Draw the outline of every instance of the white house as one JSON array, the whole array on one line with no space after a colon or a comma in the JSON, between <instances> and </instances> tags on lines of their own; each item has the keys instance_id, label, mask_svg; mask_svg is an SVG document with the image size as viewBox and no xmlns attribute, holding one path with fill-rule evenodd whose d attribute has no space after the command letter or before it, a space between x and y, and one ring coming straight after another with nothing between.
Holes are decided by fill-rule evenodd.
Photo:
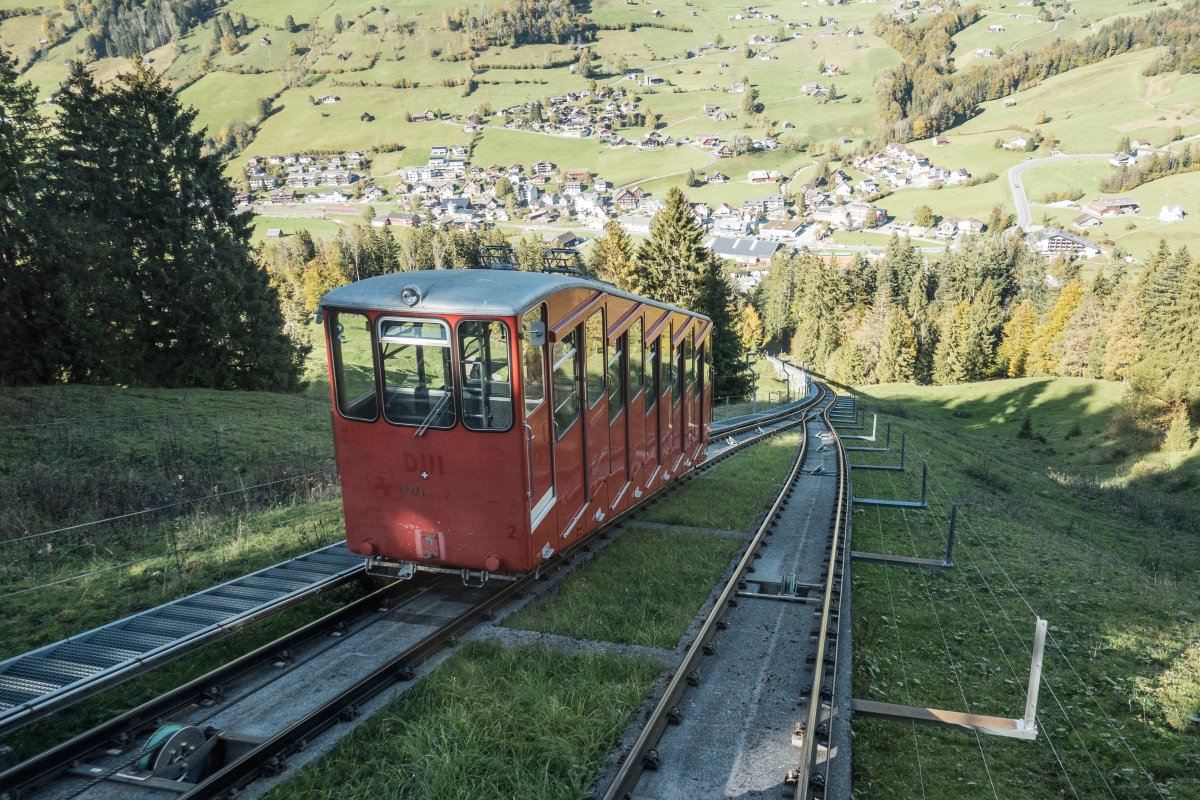
<instances>
[{"instance_id":1,"label":"white house","mask_svg":"<svg viewBox=\"0 0 1200 800\"><path fill-rule=\"evenodd\" d=\"M1181 206L1175 205L1164 205L1161 209L1159 215L1159 220L1164 223L1169 223L1182 220L1187 215Z\"/></svg>"}]
</instances>

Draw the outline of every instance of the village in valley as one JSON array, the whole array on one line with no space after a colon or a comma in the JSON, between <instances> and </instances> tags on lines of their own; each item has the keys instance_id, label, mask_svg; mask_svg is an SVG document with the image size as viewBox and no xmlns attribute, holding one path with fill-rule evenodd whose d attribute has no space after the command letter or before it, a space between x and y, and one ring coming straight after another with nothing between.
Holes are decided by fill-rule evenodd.
<instances>
[{"instance_id":1,"label":"village in valley","mask_svg":"<svg viewBox=\"0 0 1200 800\"><path fill-rule=\"evenodd\" d=\"M254 213L258 240L278 239L302 229L324 238L353 223L398 230L427 226L498 230L508 237L538 236L551 245L586 248L611 219L636 239L645 237L669 187L682 187L707 235L705 245L728 263L743 290L758 284L773 256L806 248L842 260L879 258L893 236L906 237L930 255L999 226L1021 235L1049 259L1140 259L1166 229L1200 242L1191 190L1162 192L1183 177L1169 177L1114 196L1100 187L1116 172L1181 152L1200 131L1200 91L1181 77L1141 78L1164 98L1141 112L1129 99L1145 93L1145 85L1081 95L1078 83L1122 60L1122 75L1145 73L1150 54L1133 53L1047 80L1040 86L983 104L974 119L927 137L882 138L877 113L876 74L900 59L881 37L883 24L919 25L949 8L933 0L828 0L755 4L597 0L590 12L598 27L593 36L495 47L459 13L424 0L402 10L363 5L356 15L234 0L222 13L148 57L197 109L214 147L225 150L238 204ZM1124 10L1117 0L1084 4L1067 0L989 0L975 22L953 36L954 58L960 70L1050 42L1054 36L1085 37L1105 16ZM49 66L73 46L66 37L31 51L29 73L53 101L60 75ZM127 58L97 59L95 69L120 70ZM2 36L15 26L0 21Z\"/></svg>"}]
</instances>

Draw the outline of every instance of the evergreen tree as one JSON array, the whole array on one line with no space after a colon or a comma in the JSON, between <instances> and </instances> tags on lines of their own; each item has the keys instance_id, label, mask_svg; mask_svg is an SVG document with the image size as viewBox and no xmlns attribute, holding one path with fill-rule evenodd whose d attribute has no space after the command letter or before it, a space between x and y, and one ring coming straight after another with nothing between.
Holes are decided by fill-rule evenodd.
<instances>
[{"instance_id":1,"label":"evergreen tree","mask_svg":"<svg viewBox=\"0 0 1200 800\"><path fill-rule=\"evenodd\" d=\"M920 268L913 276L906 295L908 315L916 342L917 348L913 371L913 380L920 384L929 384L933 379L934 358L939 334L931 301L935 285L932 273L928 269Z\"/></svg>"},{"instance_id":2,"label":"evergreen tree","mask_svg":"<svg viewBox=\"0 0 1200 800\"><path fill-rule=\"evenodd\" d=\"M1169 398L1200 406L1200 262L1189 259L1179 282L1178 292L1169 314L1164 314L1164 326L1155 332L1158 338L1153 344L1153 356L1150 365L1161 379L1163 391Z\"/></svg>"},{"instance_id":3,"label":"evergreen tree","mask_svg":"<svg viewBox=\"0 0 1200 800\"><path fill-rule=\"evenodd\" d=\"M610 220L604 224L604 235L595 240L591 253L591 267L598 277L613 284L622 290L637 294L644 294L640 273L633 257L633 243L631 238L616 220Z\"/></svg>"},{"instance_id":4,"label":"evergreen tree","mask_svg":"<svg viewBox=\"0 0 1200 800\"><path fill-rule=\"evenodd\" d=\"M1186 405L1180 403L1172 414L1163 444L1162 450L1180 452L1190 450L1195 439L1195 435L1190 422Z\"/></svg>"},{"instance_id":5,"label":"evergreen tree","mask_svg":"<svg viewBox=\"0 0 1200 800\"><path fill-rule=\"evenodd\" d=\"M901 239L893 233L888 245L880 270L879 281L887 280L890 296L894 298L904 297L912 285L913 278L921 268L921 258L908 238Z\"/></svg>"},{"instance_id":6,"label":"evergreen tree","mask_svg":"<svg viewBox=\"0 0 1200 800\"><path fill-rule=\"evenodd\" d=\"M38 194L45 162L47 132L43 119L36 109L36 89L30 82L19 82L15 59L0 51L0 310L0 342L0 384L43 382L52 379L71 345L60 320L72 312L70 303L80 298L70 290L72 273L60 274L48 265L37 249L50 234L51 217L44 212Z\"/></svg>"},{"instance_id":7,"label":"evergreen tree","mask_svg":"<svg viewBox=\"0 0 1200 800\"><path fill-rule=\"evenodd\" d=\"M672 187L667 192L664 206L653 218L649 238L640 246L638 260L642 270L642 284L646 294L651 298L692 310L700 294L706 271L711 260L709 251L703 247L703 232L693 215L687 199L678 187Z\"/></svg>"},{"instance_id":8,"label":"evergreen tree","mask_svg":"<svg viewBox=\"0 0 1200 800\"><path fill-rule=\"evenodd\" d=\"M105 91L76 63L61 99L57 135L53 143L48 198L61 224L52 258L59 272L79 276L74 288L89 302L68 321L76 342L104 343L75 349L65 369L74 380L152 385L285 390L296 386L303 356L284 335L278 299L265 274L250 257L250 219L236 213L218 157L202 152L203 138L193 130L195 111L182 109L172 89L139 60Z\"/></svg>"},{"instance_id":9,"label":"evergreen tree","mask_svg":"<svg viewBox=\"0 0 1200 800\"><path fill-rule=\"evenodd\" d=\"M973 301L964 299L947 311L943 319L938 347L935 354L934 379L941 384L977 381L987 376L992 367L998 316L996 293L987 280Z\"/></svg>"},{"instance_id":10,"label":"evergreen tree","mask_svg":"<svg viewBox=\"0 0 1200 800\"><path fill-rule=\"evenodd\" d=\"M284 22L284 28L287 32L292 33L296 33L298 29L294 20L293 16L289 14L286 18Z\"/></svg>"},{"instance_id":11,"label":"evergreen tree","mask_svg":"<svg viewBox=\"0 0 1200 800\"><path fill-rule=\"evenodd\" d=\"M1082 290L1078 280L1063 286L1054 305L1036 332L1029 358L1029 371L1036 374L1047 375L1055 375L1064 347L1064 335L1072 315L1082 299Z\"/></svg>"},{"instance_id":12,"label":"evergreen tree","mask_svg":"<svg viewBox=\"0 0 1200 800\"><path fill-rule=\"evenodd\" d=\"M938 384L953 384L975 380L982 376L982 370L972 359L971 305L969 300L963 300L948 310L940 328L940 340L935 354L934 379Z\"/></svg>"},{"instance_id":13,"label":"evergreen tree","mask_svg":"<svg viewBox=\"0 0 1200 800\"><path fill-rule=\"evenodd\" d=\"M903 309L893 304L889 308L884 328L881 350L876 372L877 380L882 383L901 382L910 382L914 379L917 354L917 342L908 319Z\"/></svg>"},{"instance_id":14,"label":"evergreen tree","mask_svg":"<svg viewBox=\"0 0 1200 800\"><path fill-rule=\"evenodd\" d=\"M717 259L705 250L706 258L695 310L706 315L712 320L714 328L711 341L713 365L715 376L714 384L715 396L743 396L749 391L750 383L737 324L735 292L726 274Z\"/></svg>"},{"instance_id":15,"label":"evergreen tree","mask_svg":"<svg viewBox=\"0 0 1200 800\"><path fill-rule=\"evenodd\" d=\"M1096 297L1085 297L1076 308L1070 319L1064 332L1062 350L1054 373L1061 376L1086 377L1096 377L1088 375L1093 357L1093 341L1100 333L1103 320L1103 308L1101 303Z\"/></svg>"},{"instance_id":16,"label":"evergreen tree","mask_svg":"<svg viewBox=\"0 0 1200 800\"><path fill-rule=\"evenodd\" d=\"M793 314L796 290L796 259L776 255L771 262L769 270L763 285L763 319L764 337L768 345L778 345L790 339L795 322Z\"/></svg>"},{"instance_id":17,"label":"evergreen tree","mask_svg":"<svg viewBox=\"0 0 1200 800\"><path fill-rule=\"evenodd\" d=\"M1011 317L1003 328L1001 341L998 352L999 365L1002 373L1008 377L1023 377L1026 373L1028 358L1033 345L1038 323L1038 314L1031 301L1023 300L1014 310Z\"/></svg>"},{"instance_id":18,"label":"evergreen tree","mask_svg":"<svg viewBox=\"0 0 1200 800\"><path fill-rule=\"evenodd\" d=\"M1142 345L1142 324L1141 297L1140 292L1131 289L1126 292L1117 306L1108 327L1110 332L1104 353L1102 368L1102 376L1109 380L1127 380L1131 377L1133 367L1141 361Z\"/></svg>"},{"instance_id":19,"label":"evergreen tree","mask_svg":"<svg viewBox=\"0 0 1200 800\"><path fill-rule=\"evenodd\" d=\"M841 345L840 321L845 309L843 288L835 269L827 266L819 258L809 257L803 274L800 279L799 302L796 333L793 339L792 352L801 362L809 364L813 370L820 372L827 370L830 357Z\"/></svg>"}]
</instances>

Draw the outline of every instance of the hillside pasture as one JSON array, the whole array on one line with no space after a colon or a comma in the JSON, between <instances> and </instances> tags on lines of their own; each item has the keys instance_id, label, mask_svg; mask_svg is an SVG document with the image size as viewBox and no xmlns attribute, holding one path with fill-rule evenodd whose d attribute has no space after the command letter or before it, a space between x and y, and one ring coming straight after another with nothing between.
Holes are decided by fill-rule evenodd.
<instances>
[{"instance_id":1,"label":"hillside pasture","mask_svg":"<svg viewBox=\"0 0 1200 800\"><path fill-rule=\"evenodd\" d=\"M1191 109L1200 103L1200 76L1174 74L1147 79L1141 72L1157 55L1156 49L1121 55L1047 79L1043 84L1012 95L1015 105L1005 107L1001 100L984 103L982 113L946 134L980 134L1005 135L1011 126L1030 128L1037 114L1044 111L1049 119L1039 127L1043 133L1058 135L1063 151L1077 153L1106 153L1114 151L1119 137L1146 138L1154 142L1163 141L1172 128L1179 125L1186 136L1200 131L1200 119L1191 115Z\"/></svg>"},{"instance_id":2,"label":"hillside pasture","mask_svg":"<svg viewBox=\"0 0 1200 800\"><path fill-rule=\"evenodd\" d=\"M258 99L274 95L282 86L281 77L276 73L253 74L241 74L222 72L210 72L178 94L182 103L196 108L198 112L194 125L195 129L207 129L209 135L215 136L226 124L239 122L248 123L258 116Z\"/></svg>"}]
</instances>

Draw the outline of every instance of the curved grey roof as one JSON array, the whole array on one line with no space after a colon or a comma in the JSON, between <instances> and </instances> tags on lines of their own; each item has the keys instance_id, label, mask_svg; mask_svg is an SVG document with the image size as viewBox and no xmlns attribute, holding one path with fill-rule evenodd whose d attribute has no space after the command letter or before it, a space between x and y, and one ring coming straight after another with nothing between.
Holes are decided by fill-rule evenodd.
<instances>
[{"instance_id":1,"label":"curved grey roof","mask_svg":"<svg viewBox=\"0 0 1200 800\"><path fill-rule=\"evenodd\" d=\"M565 289L580 288L598 291L707 319L704 315L621 291L610 284L580 276L511 270L470 269L466 270L429 270L394 273L370 278L331 290L320 300L320 307L425 313L516 315L555 292ZM406 286L415 286L423 298L413 307L406 306L400 299L401 292Z\"/></svg>"}]
</instances>

